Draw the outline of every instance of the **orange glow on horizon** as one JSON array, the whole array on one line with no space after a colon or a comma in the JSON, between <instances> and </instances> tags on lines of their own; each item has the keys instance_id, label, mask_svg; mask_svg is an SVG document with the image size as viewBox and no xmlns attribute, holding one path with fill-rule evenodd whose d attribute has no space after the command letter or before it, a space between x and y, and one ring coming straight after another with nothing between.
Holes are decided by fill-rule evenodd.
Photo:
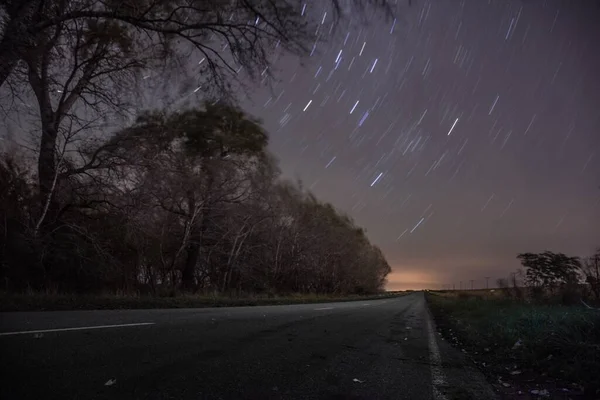
<instances>
[{"instance_id":1,"label":"orange glow on horizon","mask_svg":"<svg viewBox=\"0 0 600 400\"><path fill-rule=\"evenodd\" d=\"M437 286L435 277L431 274L423 271L415 271L406 270L402 271L394 271L388 275L386 287L387 290L415 290L435 288Z\"/></svg>"}]
</instances>

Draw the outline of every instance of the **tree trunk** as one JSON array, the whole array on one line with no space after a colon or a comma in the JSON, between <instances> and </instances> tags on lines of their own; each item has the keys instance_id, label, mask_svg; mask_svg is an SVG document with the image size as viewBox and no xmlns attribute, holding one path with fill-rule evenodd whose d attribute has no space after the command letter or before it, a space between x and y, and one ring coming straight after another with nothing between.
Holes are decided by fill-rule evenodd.
<instances>
[{"instance_id":1,"label":"tree trunk","mask_svg":"<svg viewBox=\"0 0 600 400\"><path fill-rule=\"evenodd\" d=\"M57 169L55 157L55 147L57 139L57 129L54 128L52 112L44 113L42 107L40 107L42 118L42 133L38 163L38 177L40 196L40 206L41 213L35 229L35 235L51 233L59 211L59 207L54 198L54 193L57 185L56 176ZM52 261L45 260L42 262L43 274L43 281L46 288L52 283L53 278ZM43 235L40 239L51 247L47 250L52 254L52 235Z\"/></svg>"},{"instance_id":2,"label":"tree trunk","mask_svg":"<svg viewBox=\"0 0 600 400\"><path fill-rule=\"evenodd\" d=\"M240 236L241 230L236 234L236 236L234 242L231 248L227 263L227 270L223 279L223 281L221 285L221 290L223 293L227 287L228 289L231 276L231 274L233 270L233 259L235 251L237 246L238 240Z\"/></svg>"},{"instance_id":3,"label":"tree trunk","mask_svg":"<svg viewBox=\"0 0 600 400\"><path fill-rule=\"evenodd\" d=\"M200 253L202 234L203 230L201 226L204 224L200 220L199 223L195 224L191 227L190 240L187 249L187 257L182 271L181 284L183 290L189 291L194 289L194 273L199 259Z\"/></svg>"},{"instance_id":4,"label":"tree trunk","mask_svg":"<svg viewBox=\"0 0 600 400\"><path fill-rule=\"evenodd\" d=\"M205 203L207 207L201 211L198 221L192 221L190 236L187 252L187 257L182 272L182 280L181 285L183 290L194 290L194 273L199 260L201 244L208 219L208 214L209 210L212 205L211 197L214 181L214 177L209 169L206 161L202 163L201 170L203 174L207 177L206 198ZM191 190L188 195L188 207L190 211L195 209L196 205L196 200ZM217 288L218 290L218 281Z\"/></svg>"},{"instance_id":5,"label":"tree trunk","mask_svg":"<svg viewBox=\"0 0 600 400\"><path fill-rule=\"evenodd\" d=\"M55 149L57 138L57 131L54 127L52 122L44 121L42 124L42 131L38 162L38 178L42 208L49 201L50 206L46 218L52 218L56 214L52 211L57 211L56 203L53 198L54 194L53 189L56 173L56 168Z\"/></svg>"}]
</instances>

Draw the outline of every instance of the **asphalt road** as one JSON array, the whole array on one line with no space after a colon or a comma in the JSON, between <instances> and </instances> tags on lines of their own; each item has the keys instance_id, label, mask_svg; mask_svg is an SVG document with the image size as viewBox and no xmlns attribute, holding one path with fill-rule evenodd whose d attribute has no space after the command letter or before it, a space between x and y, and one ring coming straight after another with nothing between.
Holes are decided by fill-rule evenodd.
<instances>
[{"instance_id":1,"label":"asphalt road","mask_svg":"<svg viewBox=\"0 0 600 400\"><path fill-rule=\"evenodd\" d=\"M430 318L422 292L401 297L374 301L279 306L172 310L143 310L6 313L0 314L0 399L349 399L489 399L495 396L481 375L461 353L441 340Z\"/></svg>"}]
</instances>

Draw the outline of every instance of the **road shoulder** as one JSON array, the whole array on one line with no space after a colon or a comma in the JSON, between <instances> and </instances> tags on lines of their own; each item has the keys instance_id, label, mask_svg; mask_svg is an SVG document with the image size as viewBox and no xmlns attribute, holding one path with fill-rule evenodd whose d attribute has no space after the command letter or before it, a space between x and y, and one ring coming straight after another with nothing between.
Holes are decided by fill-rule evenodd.
<instances>
[{"instance_id":1,"label":"road shoulder","mask_svg":"<svg viewBox=\"0 0 600 400\"><path fill-rule=\"evenodd\" d=\"M426 301L425 310L429 323L429 333L433 336L430 342L430 353L434 345L439 353L438 362L441 363L440 370L443 376L440 382L436 385L436 381L441 379L436 376L436 360L431 360L432 364L432 377L438 392L437 400L464 400L497 399L499 398L487 380L485 376L473 363L466 354L450 345L442 336L437 327L429 306Z\"/></svg>"}]
</instances>

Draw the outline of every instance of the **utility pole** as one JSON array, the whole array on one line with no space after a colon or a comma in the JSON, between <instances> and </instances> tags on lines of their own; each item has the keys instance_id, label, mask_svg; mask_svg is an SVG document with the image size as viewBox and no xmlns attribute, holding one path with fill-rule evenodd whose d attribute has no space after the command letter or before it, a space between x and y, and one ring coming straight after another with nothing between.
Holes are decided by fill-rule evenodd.
<instances>
[{"instance_id":1,"label":"utility pole","mask_svg":"<svg viewBox=\"0 0 600 400\"><path fill-rule=\"evenodd\" d=\"M486 281L486 289L489 289L489 281L490 277L485 277Z\"/></svg>"},{"instance_id":2,"label":"utility pole","mask_svg":"<svg viewBox=\"0 0 600 400\"><path fill-rule=\"evenodd\" d=\"M471 284L471 290L473 290L473 288L474 280L470 280Z\"/></svg>"}]
</instances>

